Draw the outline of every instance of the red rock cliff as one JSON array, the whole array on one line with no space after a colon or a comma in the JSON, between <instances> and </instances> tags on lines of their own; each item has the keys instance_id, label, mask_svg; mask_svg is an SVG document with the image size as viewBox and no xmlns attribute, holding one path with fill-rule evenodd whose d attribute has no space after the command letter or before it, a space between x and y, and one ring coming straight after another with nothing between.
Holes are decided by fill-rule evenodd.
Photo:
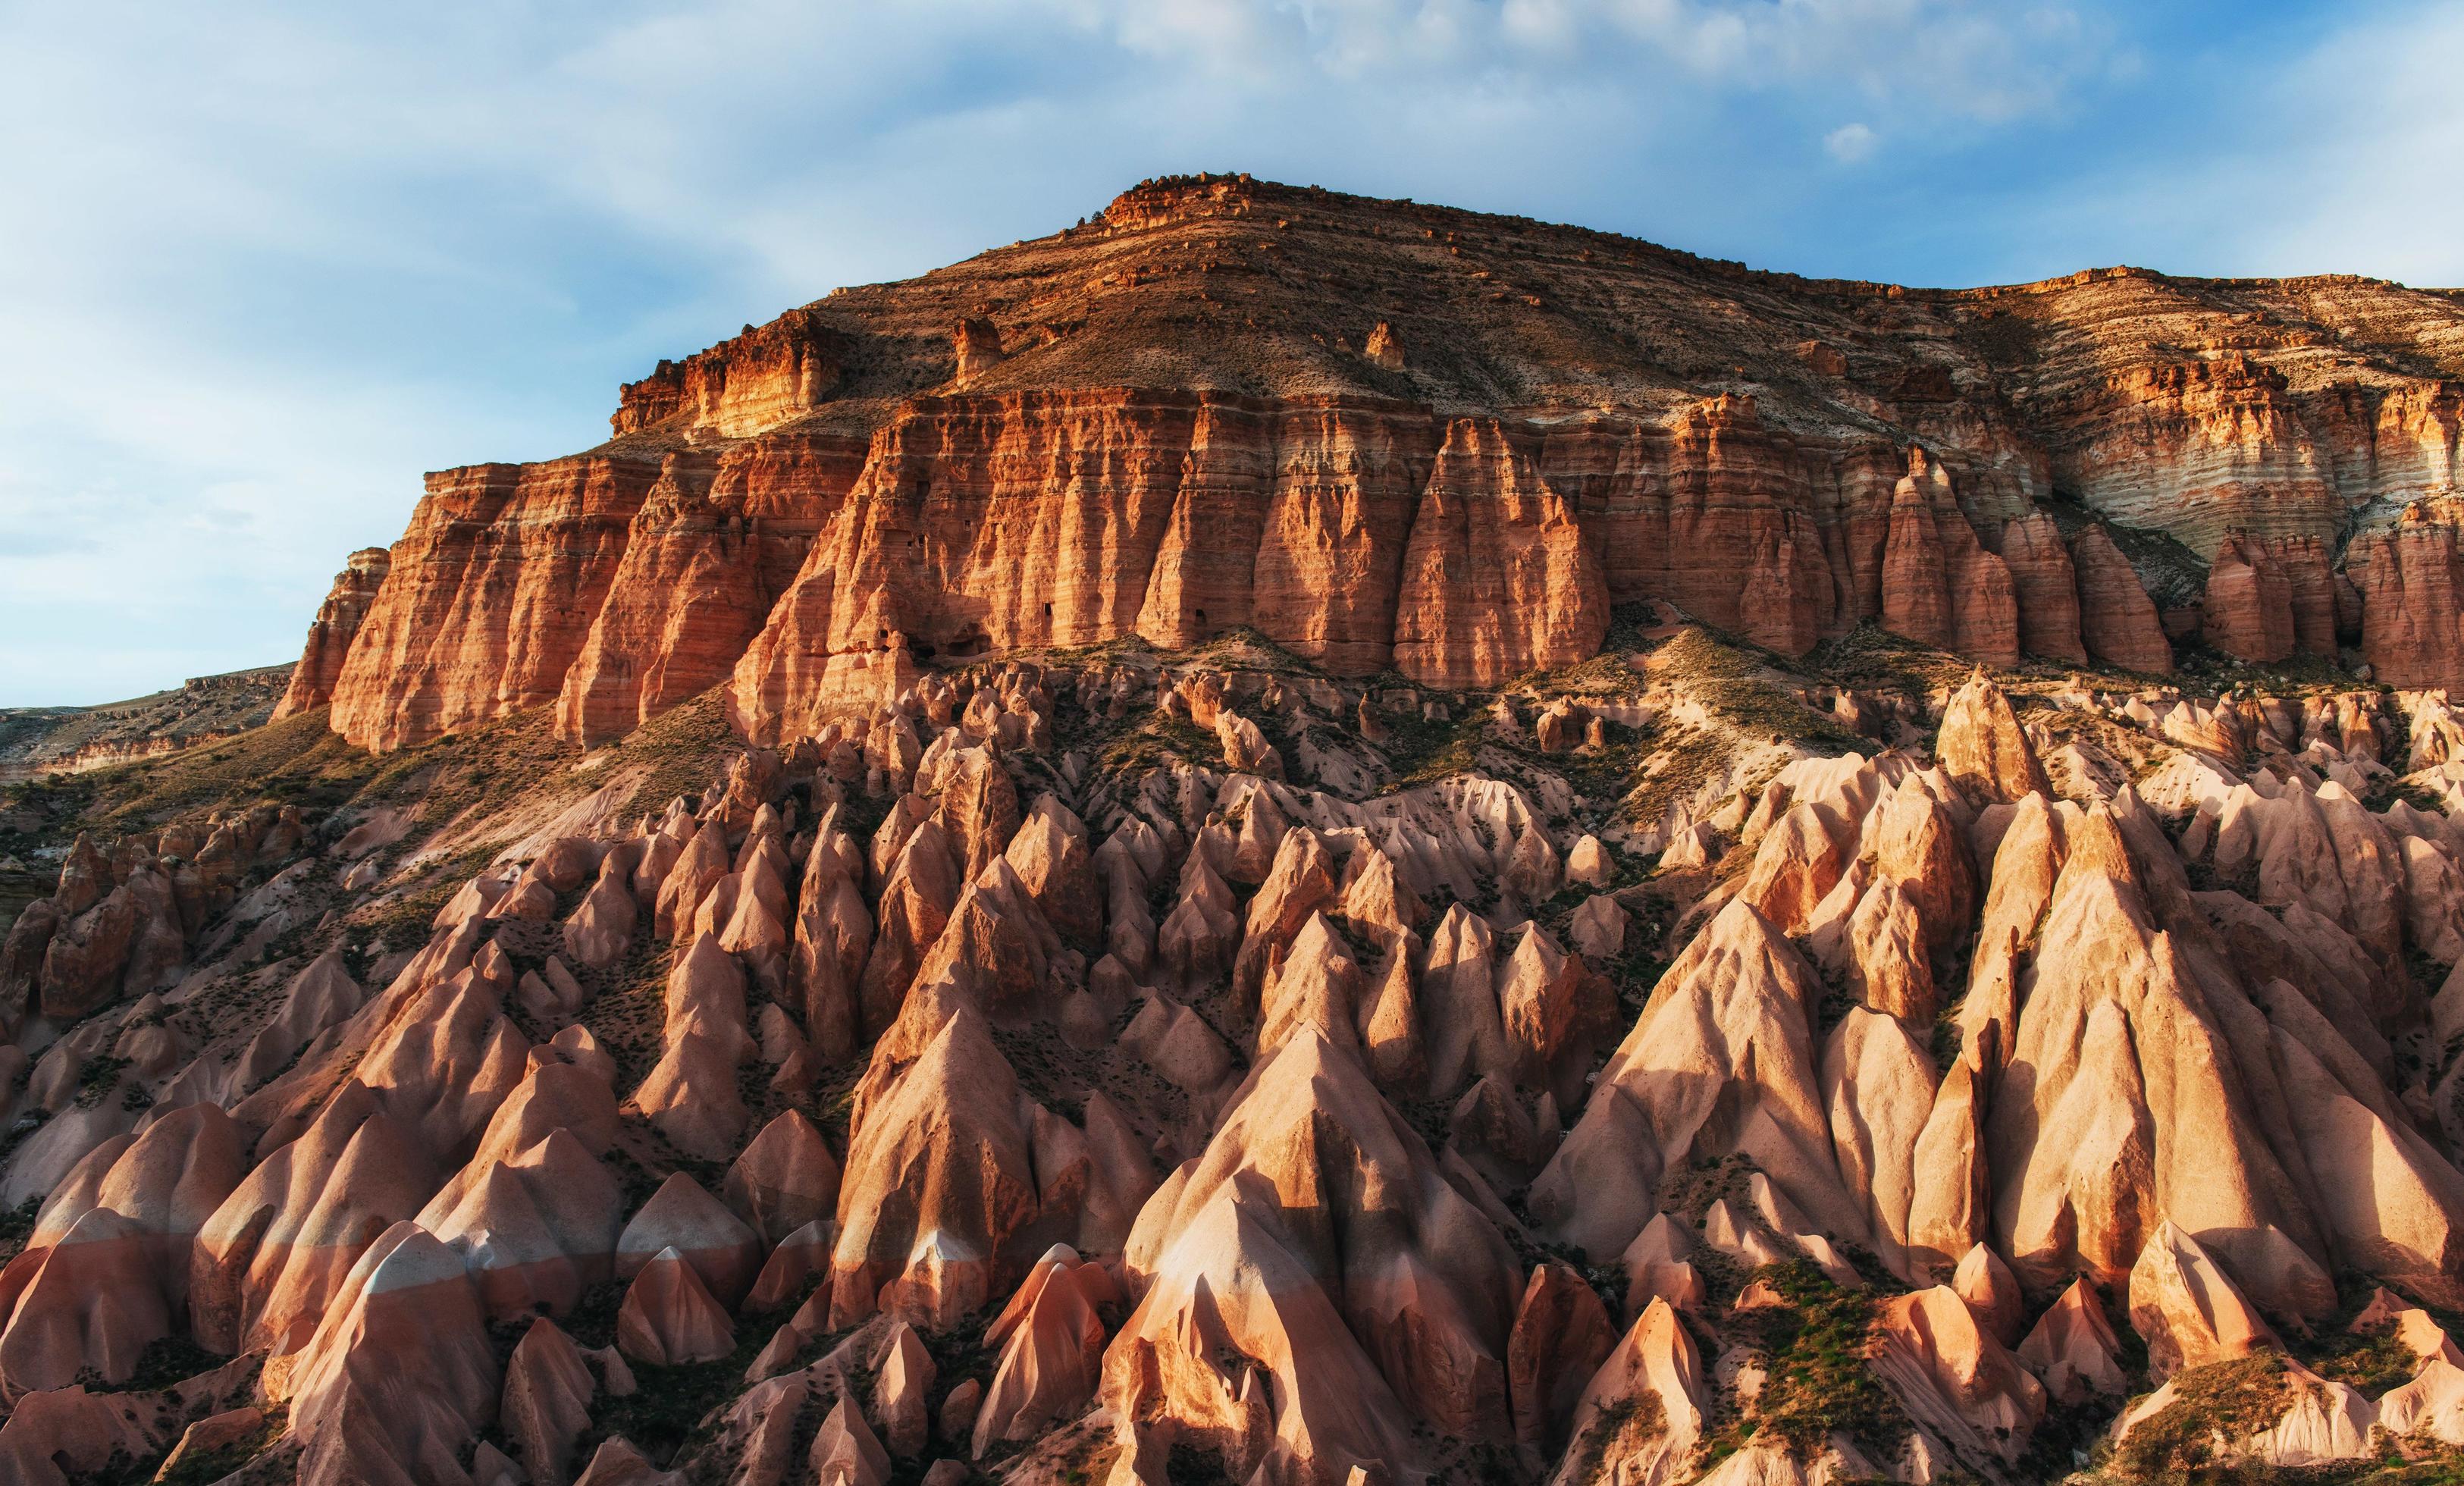
<instances>
[{"instance_id":1,"label":"red rock cliff","mask_svg":"<svg viewBox=\"0 0 2464 1486\"><path fill-rule=\"evenodd\" d=\"M2387 678L2464 686L2447 536L2390 532L2392 513L2452 494L2464 405L2464 312L2451 296L2358 279L2191 281L2123 269L2004 289L1941 292L1766 274L1577 229L1212 177L1148 184L1092 223L908 281L841 291L629 384L601 450L532 467L478 466L435 476L355 635L340 591L311 636L300 698L330 689L338 731L385 749L551 701L567 736L603 739L731 676L739 722L759 737L868 704L915 667L993 649L1091 645L1133 635L1177 648L1243 624L1342 675L1398 668L1435 686L1483 685L1597 645L1608 605L1654 598L1786 654L1869 620L1995 666L2027 654L2160 671L2171 666L2157 602L2186 623L2202 596L2208 644L2252 660L2333 652L2344 627ZM2345 581L2335 543L2355 528Z\"/></svg>"},{"instance_id":2,"label":"red rock cliff","mask_svg":"<svg viewBox=\"0 0 2464 1486\"><path fill-rule=\"evenodd\" d=\"M384 548L364 548L351 555L312 622L304 652L272 715L276 720L329 703L348 651L390 567L390 552Z\"/></svg>"},{"instance_id":3,"label":"red rock cliff","mask_svg":"<svg viewBox=\"0 0 2464 1486\"><path fill-rule=\"evenodd\" d=\"M482 465L434 474L334 684L332 726L350 742L382 752L556 699L625 556L629 524L660 471L654 461L601 453L530 466Z\"/></svg>"}]
</instances>

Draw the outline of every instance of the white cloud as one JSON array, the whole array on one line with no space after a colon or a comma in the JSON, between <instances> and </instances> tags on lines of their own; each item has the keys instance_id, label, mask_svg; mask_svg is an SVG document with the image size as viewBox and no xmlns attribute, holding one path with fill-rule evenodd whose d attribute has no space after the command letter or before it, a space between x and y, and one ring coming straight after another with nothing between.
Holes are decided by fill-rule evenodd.
<instances>
[{"instance_id":1,"label":"white cloud","mask_svg":"<svg viewBox=\"0 0 2464 1486\"><path fill-rule=\"evenodd\" d=\"M1836 159L1848 164L1859 163L1870 157L1877 143L1877 137L1869 126L1861 122L1851 122L1829 132L1823 140L1825 150Z\"/></svg>"},{"instance_id":2,"label":"white cloud","mask_svg":"<svg viewBox=\"0 0 2464 1486\"><path fill-rule=\"evenodd\" d=\"M2227 234L2245 243L2265 273L2347 272L2361 265L2387 276L2437 285L2464 284L2464 199L2452 185L2459 147L2464 147L2464 93L2455 88L2454 60L2464 54L2464 12L2433 5L2416 12L2395 14L2330 40L2297 68L2274 98L2261 99L2236 126L2251 130L2243 154L2222 175L2212 200ZM2238 188L2291 209L2224 214L2221 210Z\"/></svg>"}]
</instances>

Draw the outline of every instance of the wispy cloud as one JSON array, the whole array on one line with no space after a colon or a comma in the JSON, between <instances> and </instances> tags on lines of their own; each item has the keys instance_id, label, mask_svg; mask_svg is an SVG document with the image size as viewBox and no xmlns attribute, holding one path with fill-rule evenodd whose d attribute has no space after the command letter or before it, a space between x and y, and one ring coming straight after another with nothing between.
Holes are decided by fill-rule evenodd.
<instances>
[{"instance_id":1,"label":"wispy cloud","mask_svg":"<svg viewBox=\"0 0 2464 1486\"><path fill-rule=\"evenodd\" d=\"M1861 122L1850 122L1829 132L1824 138L1824 147L1835 159L1847 164L1861 163L1871 156L1877 144L1877 136L1869 126Z\"/></svg>"}]
</instances>

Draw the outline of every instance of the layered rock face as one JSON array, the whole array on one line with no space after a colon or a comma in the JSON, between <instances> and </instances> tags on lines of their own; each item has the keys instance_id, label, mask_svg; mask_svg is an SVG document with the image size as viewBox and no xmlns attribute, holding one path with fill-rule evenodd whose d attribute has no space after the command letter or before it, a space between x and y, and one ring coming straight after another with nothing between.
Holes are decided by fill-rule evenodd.
<instances>
[{"instance_id":1,"label":"layered rock face","mask_svg":"<svg viewBox=\"0 0 2464 1486\"><path fill-rule=\"evenodd\" d=\"M1482 686L1595 647L1609 605L1651 599L1791 656L1865 621L1997 666L2027 654L2161 674L2173 661L2157 611L2183 615L2174 636L2261 664L2358 641L2379 672L2405 685L2464 683L2464 628L2441 548L2464 407L2451 381L2464 353L2464 316L2449 298L2360 280L2188 281L2124 269L2011 288L1943 293L1755 273L1599 233L1219 177L1155 183L1120 197L1099 221L907 282L840 292L628 384L604 449L530 468L485 466L436 475L355 636L362 573L311 631L297 705L332 697L336 729L360 745L389 749L553 700L565 736L597 742L732 674L743 729L772 739L879 704L937 657L1142 639L1181 647L1243 625L1345 676L1395 668L1433 686ZM2387 529L2396 512L2419 502L2426 538ZM2336 544L2357 523L2345 581Z\"/></svg>"},{"instance_id":2,"label":"layered rock face","mask_svg":"<svg viewBox=\"0 0 2464 1486\"><path fill-rule=\"evenodd\" d=\"M658 480L631 520L621 558L607 582L606 597L563 680L556 701L561 733L593 743L623 732L726 678L797 573L861 470L861 448L847 439L812 434L752 440L717 454L687 450L665 456Z\"/></svg>"},{"instance_id":3,"label":"layered rock face","mask_svg":"<svg viewBox=\"0 0 2464 1486\"><path fill-rule=\"evenodd\" d=\"M2354 539L2349 556L2350 572L2365 613L2364 647L2373 667L2400 685L2452 687L2464 662L2464 622L2457 621L2457 605L2464 602L2458 563L2456 528L2427 519L2424 512L2414 508L2391 530L2368 532Z\"/></svg>"},{"instance_id":4,"label":"layered rock face","mask_svg":"<svg viewBox=\"0 0 2464 1486\"><path fill-rule=\"evenodd\" d=\"M583 455L536 466L479 465L434 475L333 684L331 720L334 731L359 746L386 751L556 699L624 559L630 524L661 472L656 458Z\"/></svg>"},{"instance_id":5,"label":"layered rock face","mask_svg":"<svg viewBox=\"0 0 2464 1486\"><path fill-rule=\"evenodd\" d=\"M1459 420L1449 426L1405 549L1394 654L1396 668L1415 680L1438 686L1492 686L1529 670L1559 668L1596 652L1607 626L1607 590L1596 557L1584 541L1569 502L1548 486L1529 455L1511 449L1502 426Z\"/></svg>"},{"instance_id":6,"label":"layered rock face","mask_svg":"<svg viewBox=\"0 0 2464 1486\"><path fill-rule=\"evenodd\" d=\"M390 552L385 548L368 548L353 553L312 622L305 648L272 716L275 721L330 702L346 656L390 566Z\"/></svg>"},{"instance_id":7,"label":"layered rock face","mask_svg":"<svg viewBox=\"0 0 2464 1486\"><path fill-rule=\"evenodd\" d=\"M1103 391L911 401L860 454L848 440L803 430L765 435L713 456L669 452L610 572L563 553L571 577L605 595L557 695L561 732L586 742L615 735L732 673L738 725L770 741L875 705L933 660L1100 644L1131 636L1181 647L1243 625L1341 675L1394 669L1431 686L1484 687L1595 654L1615 602L1661 598L1789 654L1862 619L1997 666L2015 663L2023 647L2020 579L1981 540L1946 467L1916 448L1895 487L1877 471L1864 482L1863 546L1824 532L1801 508L1806 472L1748 399L1719 398L1686 407L1671 428L1613 415L1583 415L1551 428L1345 400L1301 404L1199 394ZM2054 523L2040 514L2020 521L2027 638L2052 657L2084 653L2083 626L2147 669L2170 668L2153 608L2124 562L2085 594ZM524 653L495 656L467 677L429 674L394 732L372 732L347 696L336 710L344 735L378 748L429 735L412 714L473 719L513 708L509 666L542 674L570 634L531 625ZM493 561L469 593L388 594L375 623L392 624L395 605L478 609L509 575Z\"/></svg>"},{"instance_id":8,"label":"layered rock face","mask_svg":"<svg viewBox=\"0 0 2464 1486\"><path fill-rule=\"evenodd\" d=\"M645 380L623 386L619 409L610 420L619 436L681 420L732 437L758 432L821 405L832 393L841 380L843 363L853 347L827 317L809 308L793 312L763 327L746 326L743 334L678 362L663 361Z\"/></svg>"}]
</instances>

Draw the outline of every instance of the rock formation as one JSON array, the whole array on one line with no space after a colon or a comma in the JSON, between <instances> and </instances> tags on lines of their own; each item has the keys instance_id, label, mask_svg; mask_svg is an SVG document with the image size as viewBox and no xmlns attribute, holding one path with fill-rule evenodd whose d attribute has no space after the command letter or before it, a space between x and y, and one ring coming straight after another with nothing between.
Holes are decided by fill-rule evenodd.
<instances>
[{"instance_id":1,"label":"rock formation","mask_svg":"<svg viewBox=\"0 0 2464 1486\"><path fill-rule=\"evenodd\" d=\"M628 385L608 445L574 459L440 474L385 568L357 562L320 616L285 720L234 740L237 770L143 764L0 797L13 913L0 949L1 1477L497 1482L1236 1480L1272 1486L1471 1479L1642 1486L2034 1479L2102 1433L2114 1481L2464 1449L2464 1363L2436 1320L2464 1298L2464 732L2441 688L2464 662L2447 490L2458 403L2417 377L2454 324L2445 297L2346 280L2190 285L2131 271L1956 295L1785 279L1534 224L1204 177L1141 186L1093 223L909 283L846 291ZM2321 683L2359 648L2387 686ZM2338 359L2291 354L2350 322Z\"/></svg>"},{"instance_id":2,"label":"rock formation","mask_svg":"<svg viewBox=\"0 0 2464 1486\"><path fill-rule=\"evenodd\" d=\"M272 714L275 721L331 702L345 657L390 568L391 554L385 548L366 548L352 554L311 623L306 647Z\"/></svg>"},{"instance_id":3,"label":"rock formation","mask_svg":"<svg viewBox=\"0 0 2464 1486\"><path fill-rule=\"evenodd\" d=\"M2121 669L2167 675L2173 668L2172 653L2155 606L2133 569L2101 523L2085 527L2074 540L2072 554L2079 593L2080 625L2084 647L2094 659Z\"/></svg>"},{"instance_id":4,"label":"rock formation","mask_svg":"<svg viewBox=\"0 0 2464 1486\"><path fill-rule=\"evenodd\" d=\"M1607 605L1653 599L1792 656L1863 621L1998 667L2026 654L2162 673L2172 664L2153 593L2227 655L2334 654L2343 629L2399 685L2464 683L2464 631L2446 516L2460 405L2396 351L2350 374L2287 353L2368 316L2405 344L2438 344L2455 312L2443 298L2357 282L2327 297L2266 281L2207 286L2119 270L2008 289L1942 293L1760 276L1752 333L1726 314L1730 270L1642 245L1574 250L1590 233L1212 177L1155 184L1123 196L1098 224L998 251L922 281L841 292L626 387L609 446L567 460L441 472L384 570L362 553L313 627L285 711L333 699L335 730L363 746L390 749L553 700L565 736L597 743L731 677L738 724L759 739L805 734L899 693L934 658L1140 637L1177 648L1243 626L1338 673L1480 685L1587 658L1607 632ZM1558 306L1597 301L1657 338L1647 361L1602 343L1570 363L1548 349L1584 339ZM1043 283L1041 315L982 310L963 283ZM1651 382L1668 365L1760 382L1755 397ZM2348 512L2408 510L2361 533L2341 574L2330 543ZM1327 283L1300 299L1275 261L1323 263ZM2064 541L2052 500L2059 489L2095 516ZM1515 292L1463 288L1461 264L1519 279ZM1123 251L1154 259L1128 278L1080 266ZM2260 346L2241 327L2254 319L2315 327ZM1407 281L1430 296L1408 317L1380 310ZM1466 359L1403 353L1405 345L1477 347ZM2095 330L2010 337L2014 322ZM1884 433L1842 435L1841 408ZM1870 342L1861 360L1802 351Z\"/></svg>"}]
</instances>

